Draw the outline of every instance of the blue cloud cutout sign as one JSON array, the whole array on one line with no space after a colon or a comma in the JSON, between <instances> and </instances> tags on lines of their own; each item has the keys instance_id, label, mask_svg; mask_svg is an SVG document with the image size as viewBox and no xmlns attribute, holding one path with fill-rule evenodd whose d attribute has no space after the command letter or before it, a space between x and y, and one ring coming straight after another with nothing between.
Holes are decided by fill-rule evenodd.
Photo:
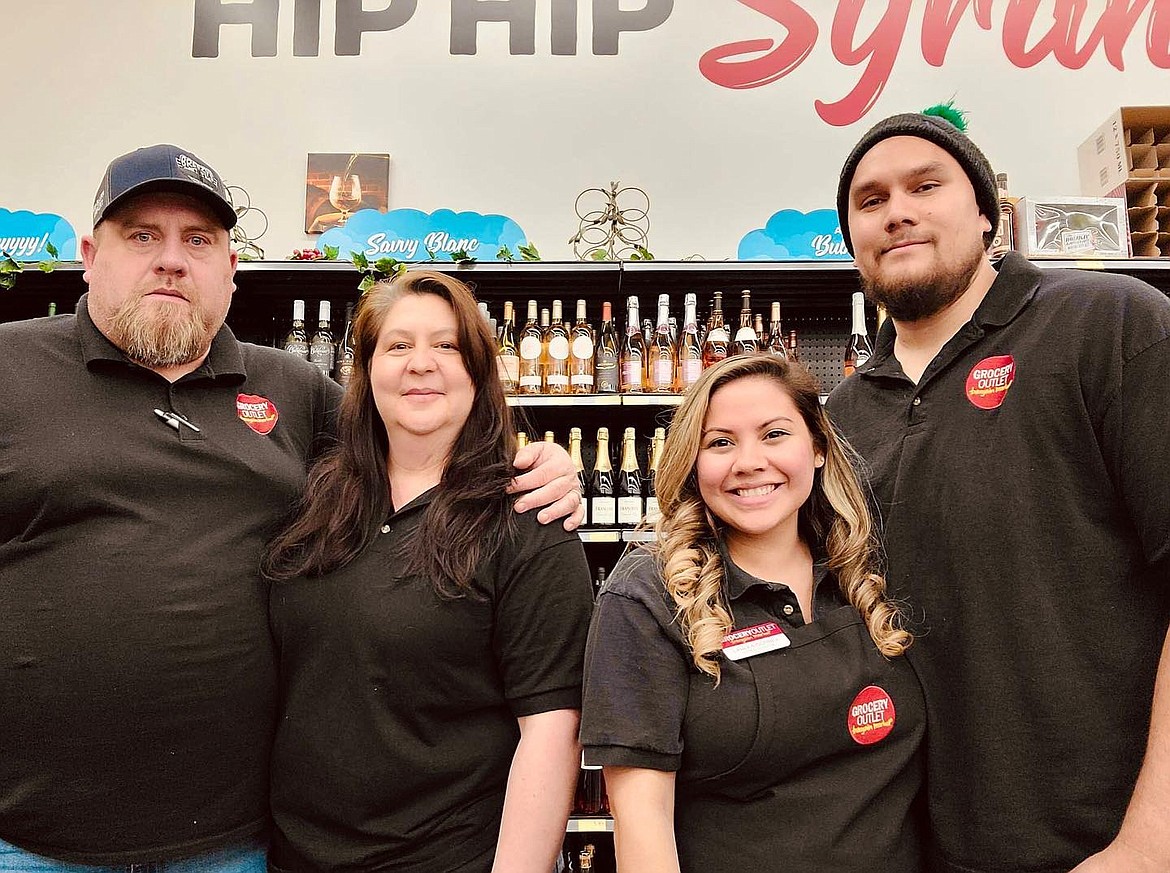
<instances>
[{"instance_id":1,"label":"blue cloud cutout sign","mask_svg":"<svg viewBox=\"0 0 1170 873\"><path fill-rule=\"evenodd\" d=\"M429 259L428 250L440 259L461 250L479 261L495 261L502 245L515 251L518 246L528 242L524 232L514 220L503 215L463 212L441 209L429 214L418 210L402 208L382 213L371 208L352 213L345 225L329 229L319 237L318 246L338 246L340 258L347 258L354 253L361 252L371 259L389 257L404 261Z\"/></svg>"},{"instance_id":2,"label":"blue cloud cutout sign","mask_svg":"<svg viewBox=\"0 0 1170 873\"><path fill-rule=\"evenodd\" d=\"M738 256L739 260L852 260L844 244L836 209L819 209L806 214L790 208L774 213L762 229L754 229L743 237L739 243Z\"/></svg>"},{"instance_id":3,"label":"blue cloud cutout sign","mask_svg":"<svg viewBox=\"0 0 1170 873\"><path fill-rule=\"evenodd\" d=\"M0 207L0 249L18 261L44 261L54 259L47 250L50 243L57 248L57 258L61 260L75 260L77 256L77 236L71 224L61 216L49 213L37 214L27 211L11 211Z\"/></svg>"}]
</instances>

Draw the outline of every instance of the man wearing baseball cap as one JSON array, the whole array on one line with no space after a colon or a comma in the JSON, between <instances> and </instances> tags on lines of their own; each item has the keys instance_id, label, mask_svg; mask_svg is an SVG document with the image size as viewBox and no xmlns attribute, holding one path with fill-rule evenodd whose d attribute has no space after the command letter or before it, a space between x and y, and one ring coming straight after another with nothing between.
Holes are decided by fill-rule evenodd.
<instances>
[{"instance_id":1,"label":"man wearing baseball cap","mask_svg":"<svg viewBox=\"0 0 1170 873\"><path fill-rule=\"evenodd\" d=\"M225 324L237 261L229 236L237 218L219 174L190 151L160 144L113 160L94 199L94 232L80 242L88 289L73 315L0 325L0 381L6 388L0 411L0 705L0 870L83 871L131 869L183 873L263 871L268 813L268 762L277 698L275 661L268 624L267 590L257 570L262 547L300 494L307 464L329 432L342 389L307 362L275 349L239 342ZM546 484L520 504L551 504L541 519L570 514L569 527L579 520L574 468L566 453L548 447L517 462L541 465L516 481L520 490Z\"/></svg>"},{"instance_id":2,"label":"man wearing baseball cap","mask_svg":"<svg viewBox=\"0 0 1170 873\"><path fill-rule=\"evenodd\" d=\"M1170 870L1170 480L1170 300L1136 279L1100 272L1042 270L1014 252L993 265L986 252L999 216L994 175L985 156L958 126L932 114L901 114L881 121L863 136L844 162L837 199L842 232L869 298L889 312L872 356L827 402L834 419L869 464L884 523L890 585L922 621L910 657L919 672L928 704L928 803L937 872L968 873Z\"/></svg>"}]
</instances>

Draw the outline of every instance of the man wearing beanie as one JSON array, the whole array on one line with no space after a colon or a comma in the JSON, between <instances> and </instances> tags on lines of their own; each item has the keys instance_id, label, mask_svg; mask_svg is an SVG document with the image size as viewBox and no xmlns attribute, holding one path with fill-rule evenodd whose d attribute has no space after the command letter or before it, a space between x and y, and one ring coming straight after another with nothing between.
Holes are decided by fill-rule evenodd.
<instances>
[{"instance_id":1,"label":"man wearing beanie","mask_svg":"<svg viewBox=\"0 0 1170 873\"><path fill-rule=\"evenodd\" d=\"M890 586L910 607L918 637L909 654L925 689L929 715L928 800L936 872L947 873L1045 873L1170 870L1170 416L1170 300L1139 280L1103 272L1039 268L1013 252L994 265L985 254L999 215L993 171L980 150L950 120L925 114L901 114L881 121L864 135L843 164L837 199L841 228L868 297L888 311L873 357L833 393L827 405L837 423L868 462L884 523Z\"/></svg>"}]
</instances>

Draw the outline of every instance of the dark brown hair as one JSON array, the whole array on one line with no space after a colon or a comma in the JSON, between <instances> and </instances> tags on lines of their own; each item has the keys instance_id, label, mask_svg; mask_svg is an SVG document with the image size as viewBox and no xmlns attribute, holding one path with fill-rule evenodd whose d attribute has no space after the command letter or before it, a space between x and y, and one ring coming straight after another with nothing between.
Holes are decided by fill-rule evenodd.
<instances>
[{"instance_id":1,"label":"dark brown hair","mask_svg":"<svg viewBox=\"0 0 1170 873\"><path fill-rule=\"evenodd\" d=\"M352 561L369 545L391 510L387 464L389 443L385 427L375 406L370 383L370 365L385 318L395 303L407 294L432 294L448 302L455 315L460 356L476 390L471 410L453 446L439 485L416 532L403 547L403 574L430 577L440 595L454 597L466 592L481 562L495 553L512 527L511 499L504 490L514 474L512 463L516 450L515 430L497 369L495 340L468 287L454 278L432 271L411 271L372 287L360 301L354 320L355 364L352 379L342 400L338 418L338 444L311 467L305 493L289 524L270 544L261 566L266 577L275 580L328 573Z\"/></svg>"}]
</instances>

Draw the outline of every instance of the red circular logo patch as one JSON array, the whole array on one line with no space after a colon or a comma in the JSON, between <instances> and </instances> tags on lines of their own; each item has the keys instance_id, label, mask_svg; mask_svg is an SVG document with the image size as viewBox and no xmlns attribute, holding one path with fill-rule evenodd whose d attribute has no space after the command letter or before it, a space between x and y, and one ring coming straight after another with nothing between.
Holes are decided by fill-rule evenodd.
<instances>
[{"instance_id":1,"label":"red circular logo patch","mask_svg":"<svg viewBox=\"0 0 1170 873\"><path fill-rule=\"evenodd\" d=\"M978 408L987 410L997 408L1003 403L1008 390L1014 381L1015 369L1014 359L1010 354L985 358L974 366L967 377L965 389L968 400Z\"/></svg>"},{"instance_id":2,"label":"red circular logo patch","mask_svg":"<svg viewBox=\"0 0 1170 873\"><path fill-rule=\"evenodd\" d=\"M250 428L257 433L263 435L268 435L273 429L278 420L279 414L273 403L263 396L246 394L237 394L236 404L238 417Z\"/></svg>"},{"instance_id":3,"label":"red circular logo patch","mask_svg":"<svg viewBox=\"0 0 1170 873\"><path fill-rule=\"evenodd\" d=\"M890 695L878 686L871 685L863 689L854 699L849 709L847 720L847 728L853 740L862 745L868 745L876 743L887 737L894 727L896 715L894 703Z\"/></svg>"}]
</instances>

